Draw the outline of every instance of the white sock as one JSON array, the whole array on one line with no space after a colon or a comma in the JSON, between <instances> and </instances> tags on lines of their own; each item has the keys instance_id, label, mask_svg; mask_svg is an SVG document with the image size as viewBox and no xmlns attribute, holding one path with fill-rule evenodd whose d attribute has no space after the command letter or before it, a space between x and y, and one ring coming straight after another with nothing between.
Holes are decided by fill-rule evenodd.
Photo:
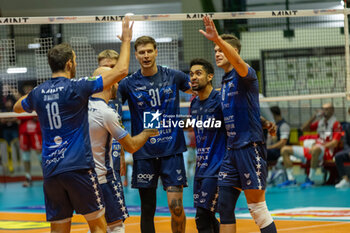
<instances>
[{"instance_id":1,"label":"white sock","mask_svg":"<svg viewBox=\"0 0 350 233\"><path fill-rule=\"evenodd\" d=\"M25 173L25 177L29 180L33 179L32 178L30 174L29 173Z\"/></svg>"},{"instance_id":2,"label":"white sock","mask_svg":"<svg viewBox=\"0 0 350 233\"><path fill-rule=\"evenodd\" d=\"M108 228L107 232L112 233L125 233L125 226L123 222L122 222L115 224L111 226L108 226Z\"/></svg>"},{"instance_id":3,"label":"white sock","mask_svg":"<svg viewBox=\"0 0 350 233\"><path fill-rule=\"evenodd\" d=\"M310 168L308 179L309 178L312 182L315 176L316 170L315 168L314 168Z\"/></svg>"},{"instance_id":4,"label":"white sock","mask_svg":"<svg viewBox=\"0 0 350 233\"><path fill-rule=\"evenodd\" d=\"M292 168L287 168L286 171L288 180L291 181L295 180L295 179L293 175L293 168L291 167Z\"/></svg>"}]
</instances>

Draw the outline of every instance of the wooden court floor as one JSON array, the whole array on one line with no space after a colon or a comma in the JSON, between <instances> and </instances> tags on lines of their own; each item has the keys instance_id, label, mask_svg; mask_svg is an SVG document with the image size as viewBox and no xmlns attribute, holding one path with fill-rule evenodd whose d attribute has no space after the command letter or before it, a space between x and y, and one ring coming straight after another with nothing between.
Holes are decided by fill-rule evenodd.
<instances>
[{"instance_id":1,"label":"wooden court floor","mask_svg":"<svg viewBox=\"0 0 350 233\"><path fill-rule=\"evenodd\" d=\"M45 214L37 213L18 213L2 212L0 215L0 233L40 233L49 232L49 223L45 222ZM342 221L312 221L290 220L276 220L275 222L279 232L302 233L350 233L350 222ZM248 219L237 219L237 233L259 233L260 231L253 221ZM155 217L156 233L171 233L170 222L170 217ZM71 232L78 233L85 233L88 231L88 227L83 217L79 215L74 215L72 222L73 222ZM131 216L125 221L126 228L126 232L135 233L140 232L139 227L139 216ZM193 233L197 232L196 230L194 218L187 218L186 233Z\"/></svg>"}]
</instances>

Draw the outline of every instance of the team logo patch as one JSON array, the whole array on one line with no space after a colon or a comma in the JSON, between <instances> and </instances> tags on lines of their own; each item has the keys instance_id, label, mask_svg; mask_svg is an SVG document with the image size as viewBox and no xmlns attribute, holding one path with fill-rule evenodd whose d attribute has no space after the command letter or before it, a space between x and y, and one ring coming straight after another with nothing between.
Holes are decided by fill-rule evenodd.
<instances>
[{"instance_id":1,"label":"team logo patch","mask_svg":"<svg viewBox=\"0 0 350 233\"><path fill-rule=\"evenodd\" d=\"M88 77L88 81L94 81L99 77L101 76L95 77L97 76L92 76L94 77Z\"/></svg>"},{"instance_id":2,"label":"team logo patch","mask_svg":"<svg viewBox=\"0 0 350 233\"><path fill-rule=\"evenodd\" d=\"M155 144L156 143L156 139L154 138L150 138L150 142L151 144Z\"/></svg>"}]
</instances>

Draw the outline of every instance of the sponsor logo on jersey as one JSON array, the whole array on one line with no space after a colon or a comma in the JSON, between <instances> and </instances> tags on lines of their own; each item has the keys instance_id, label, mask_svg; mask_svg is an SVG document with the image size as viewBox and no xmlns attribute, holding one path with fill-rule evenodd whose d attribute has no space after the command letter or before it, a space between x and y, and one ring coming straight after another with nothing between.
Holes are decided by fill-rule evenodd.
<instances>
[{"instance_id":1,"label":"sponsor logo on jersey","mask_svg":"<svg viewBox=\"0 0 350 233\"><path fill-rule=\"evenodd\" d=\"M142 87L137 87L136 86L135 91L145 90L148 88L145 86L140 86Z\"/></svg>"},{"instance_id":2,"label":"sponsor logo on jersey","mask_svg":"<svg viewBox=\"0 0 350 233\"><path fill-rule=\"evenodd\" d=\"M225 172L219 172L219 177L222 177L223 180L228 174Z\"/></svg>"}]
</instances>

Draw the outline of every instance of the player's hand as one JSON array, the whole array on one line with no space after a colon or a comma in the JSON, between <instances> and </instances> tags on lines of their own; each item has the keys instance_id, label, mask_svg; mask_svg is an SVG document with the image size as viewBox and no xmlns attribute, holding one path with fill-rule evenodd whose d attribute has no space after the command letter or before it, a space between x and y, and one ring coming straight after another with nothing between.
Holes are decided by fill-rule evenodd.
<instances>
[{"instance_id":1,"label":"player's hand","mask_svg":"<svg viewBox=\"0 0 350 233\"><path fill-rule=\"evenodd\" d=\"M118 37L122 42L131 41L132 37L132 35L134 22L135 21L131 22L131 26L130 23L130 18L127 16L125 16L122 21L122 36L118 35Z\"/></svg>"},{"instance_id":2,"label":"player's hand","mask_svg":"<svg viewBox=\"0 0 350 233\"><path fill-rule=\"evenodd\" d=\"M144 131L148 133L150 136L151 137L159 136L159 132L158 129L148 128L149 129L144 129Z\"/></svg>"},{"instance_id":3,"label":"player's hand","mask_svg":"<svg viewBox=\"0 0 350 233\"><path fill-rule=\"evenodd\" d=\"M201 30L198 31L205 36L208 39L214 42L216 42L219 38L219 36L217 30L213 21L209 16L205 16L203 19L203 20L205 27L205 31Z\"/></svg>"},{"instance_id":4,"label":"player's hand","mask_svg":"<svg viewBox=\"0 0 350 233\"><path fill-rule=\"evenodd\" d=\"M268 130L268 133L272 136L276 136L277 127L276 124L267 120L264 123L263 128Z\"/></svg>"}]
</instances>

